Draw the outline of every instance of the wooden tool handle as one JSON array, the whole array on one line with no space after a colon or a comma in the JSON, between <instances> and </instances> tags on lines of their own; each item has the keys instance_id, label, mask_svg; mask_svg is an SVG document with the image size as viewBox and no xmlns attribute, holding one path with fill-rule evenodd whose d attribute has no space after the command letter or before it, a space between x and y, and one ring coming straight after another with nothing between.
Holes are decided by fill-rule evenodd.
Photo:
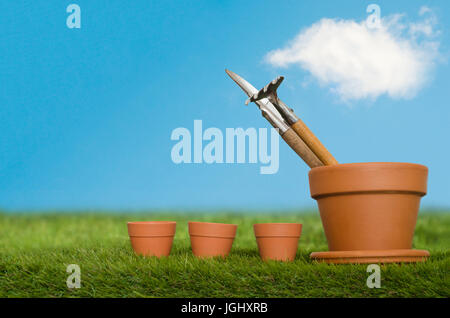
<instances>
[{"instance_id":1,"label":"wooden tool handle","mask_svg":"<svg viewBox=\"0 0 450 318\"><path fill-rule=\"evenodd\" d=\"M298 121L291 126L294 131L298 134L304 142L320 160L324 165L334 165L338 164L337 160L336 160L320 141L310 130L304 123L300 118Z\"/></svg>"},{"instance_id":2,"label":"wooden tool handle","mask_svg":"<svg viewBox=\"0 0 450 318\"><path fill-rule=\"evenodd\" d=\"M290 128L281 136L289 146L301 157L310 168L321 166L323 165L316 155L312 152L301 138L297 134L294 130Z\"/></svg>"}]
</instances>

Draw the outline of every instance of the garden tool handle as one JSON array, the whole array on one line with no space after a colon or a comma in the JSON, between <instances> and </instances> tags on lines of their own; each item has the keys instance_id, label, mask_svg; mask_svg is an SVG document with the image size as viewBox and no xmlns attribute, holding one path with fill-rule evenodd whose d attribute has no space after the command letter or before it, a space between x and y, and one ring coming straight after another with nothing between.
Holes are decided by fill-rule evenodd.
<instances>
[{"instance_id":1,"label":"garden tool handle","mask_svg":"<svg viewBox=\"0 0 450 318\"><path fill-rule=\"evenodd\" d=\"M339 163L337 161L320 141L311 131L301 119L298 119L295 123L290 126L296 133L304 142L323 164L324 165L335 165Z\"/></svg>"},{"instance_id":2,"label":"garden tool handle","mask_svg":"<svg viewBox=\"0 0 450 318\"><path fill-rule=\"evenodd\" d=\"M288 128L281 136L285 141L302 159L310 168L318 167L319 166L323 166L322 162L318 158L308 147L305 143L297 134L292 128Z\"/></svg>"}]
</instances>

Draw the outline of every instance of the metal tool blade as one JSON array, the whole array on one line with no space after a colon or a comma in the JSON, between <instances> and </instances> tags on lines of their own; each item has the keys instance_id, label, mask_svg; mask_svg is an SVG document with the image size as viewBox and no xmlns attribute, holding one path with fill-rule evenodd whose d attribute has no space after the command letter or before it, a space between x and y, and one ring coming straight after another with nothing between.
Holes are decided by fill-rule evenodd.
<instances>
[{"instance_id":1,"label":"metal tool blade","mask_svg":"<svg viewBox=\"0 0 450 318\"><path fill-rule=\"evenodd\" d=\"M240 76L233 72L227 69L226 68L226 73L230 76L237 85L240 86L243 91L250 97L259 92L258 91L258 90L248 82Z\"/></svg>"}]
</instances>

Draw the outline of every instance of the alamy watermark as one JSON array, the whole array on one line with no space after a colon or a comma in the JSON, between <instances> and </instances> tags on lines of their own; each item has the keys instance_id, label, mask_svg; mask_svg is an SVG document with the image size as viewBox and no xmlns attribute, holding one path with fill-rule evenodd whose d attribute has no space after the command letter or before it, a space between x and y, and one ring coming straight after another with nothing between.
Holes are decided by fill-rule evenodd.
<instances>
[{"instance_id":1,"label":"alamy watermark","mask_svg":"<svg viewBox=\"0 0 450 318\"><path fill-rule=\"evenodd\" d=\"M381 9L379 5L375 4L371 4L367 6L366 11L368 13L372 13L367 17L366 21L366 24L369 29L376 29L381 27Z\"/></svg>"},{"instance_id":2,"label":"alamy watermark","mask_svg":"<svg viewBox=\"0 0 450 318\"><path fill-rule=\"evenodd\" d=\"M66 284L69 289L78 288L76 289L81 288L81 270L79 265L75 264L69 264L66 268L66 272L70 274L66 280Z\"/></svg>"},{"instance_id":3,"label":"alamy watermark","mask_svg":"<svg viewBox=\"0 0 450 318\"><path fill-rule=\"evenodd\" d=\"M279 135L276 129L259 128L258 130L252 127L244 130L243 128L226 128L224 134L220 128L212 127L208 128L203 131L203 125L202 120L194 120L193 133L187 128L183 127L179 127L173 130L171 136L171 140L178 141L172 148L171 153L171 159L176 164L186 163L207 164L220 163L218 164L250 163L254 164L261 163L260 174L276 174L279 168ZM270 133L270 143L269 140L269 131Z\"/></svg>"},{"instance_id":4,"label":"alamy watermark","mask_svg":"<svg viewBox=\"0 0 450 318\"><path fill-rule=\"evenodd\" d=\"M366 272L371 273L368 277L366 281L366 284L368 288L381 288L381 275L380 266L376 264L371 264L367 266Z\"/></svg>"},{"instance_id":5,"label":"alamy watermark","mask_svg":"<svg viewBox=\"0 0 450 318\"><path fill-rule=\"evenodd\" d=\"M66 9L66 13L71 13L67 16L66 23L67 27L71 29L75 28L80 29L81 27L81 9L79 5L77 4L69 4Z\"/></svg>"}]
</instances>

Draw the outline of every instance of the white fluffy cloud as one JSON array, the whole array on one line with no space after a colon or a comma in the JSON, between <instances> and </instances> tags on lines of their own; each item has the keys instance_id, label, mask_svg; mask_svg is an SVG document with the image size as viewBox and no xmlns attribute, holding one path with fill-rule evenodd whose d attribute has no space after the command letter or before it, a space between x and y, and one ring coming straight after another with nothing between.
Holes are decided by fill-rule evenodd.
<instances>
[{"instance_id":1,"label":"white fluffy cloud","mask_svg":"<svg viewBox=\"0 0 450 318\"><path fill-rule=\"evenodd\" d=\"M269 52L264 59L273 66L286 67L295 64L308 71L321 83L328 86L344 100L368 98L376 98L382 94L386 94L394 98L406 98L413 97L422 87L427 80L438 55L439 44L436 38L436 19L430 9L423 6L419 12L421 21L413 23L404 22L405 16L399 14L383 18L379 28L368 28L366 21L358 22L351 20L323 19L300 32L286 47Z\"/></svg>"}]
</instances>

